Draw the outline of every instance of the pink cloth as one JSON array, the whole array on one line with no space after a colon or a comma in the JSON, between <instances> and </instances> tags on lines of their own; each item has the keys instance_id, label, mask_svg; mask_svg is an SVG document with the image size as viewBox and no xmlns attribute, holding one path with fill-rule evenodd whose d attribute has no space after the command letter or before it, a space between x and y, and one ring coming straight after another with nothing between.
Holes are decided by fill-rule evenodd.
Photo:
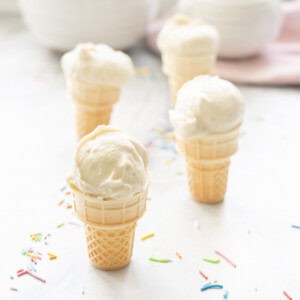
<instances>
[{"instance_id":1,"label":"pink cloth","mask_svg":"<svg viewBox=\"0 0 300 300\"><path fill-rule=\"evenodd\" d=\"M261 54L251 58L235 60L224 60L218 59L216 67L216 74L223 78L237 83L250 84L277 85L300 85L300 3L284 8L284 15L281 33L278 40L265 49ZM155 44L157 35L164 22L161 20L150 25L147 38L147 43L153 50L158 51Z\"/></svg>"}]
</instances>

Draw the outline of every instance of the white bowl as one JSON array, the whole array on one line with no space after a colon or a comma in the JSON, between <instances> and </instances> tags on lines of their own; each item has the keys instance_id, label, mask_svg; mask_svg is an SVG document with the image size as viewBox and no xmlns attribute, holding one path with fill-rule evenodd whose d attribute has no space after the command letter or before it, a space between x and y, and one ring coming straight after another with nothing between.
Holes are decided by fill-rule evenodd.
<instances>
[{"instance_id":1,"label":"white bowl","mask_svg":"<svg viewBox=\"0 0 300 300\"><path fill-rule=\"evenodd\" d=\"M192 16L201 18L213 25L217 28L220 34L220 39L219 56L227 58L241 58L254 55L261 51L264 47L275 39L279 32L281 25L281 8L279 0L222 0L182 0L178 9Z\"/></svg>"},{"instance_id":2,"label":"white bowl","mask_svg":"<svg viewBox=\"0 0 300 300\"><path fill-rule=\"evenodd\" d=\"M126 49L133 45L140 38L144 35L146 29L148 18L148 0L19 0L21 11L28 26L36 37L44 44L50 48L62 51L66 51L74 48L76 44L84 42L103 43L107 44L116 49Z\"/></svg>"}]
</instances>

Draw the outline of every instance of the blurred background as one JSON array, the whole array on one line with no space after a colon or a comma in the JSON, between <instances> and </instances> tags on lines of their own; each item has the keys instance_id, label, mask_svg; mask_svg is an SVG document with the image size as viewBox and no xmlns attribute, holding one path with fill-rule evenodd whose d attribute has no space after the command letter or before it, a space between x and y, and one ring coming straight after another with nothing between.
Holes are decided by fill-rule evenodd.
<instances>
[{"instance_id":1,"label":"blurred background","mask_svg":"<svg viewBox=\"0 0 300 300\"><path fill-rule=\"evenodd\" d=\"M176 12L181 12L191 16L200 18L217 28L220 34L219 61L216 68L216 73L225 78L238 83L280 85L300 85L300 44L299 40L300 32L300 0L250 0L246 1L228 0L221 1L213 0L92 0L85 1L77 0L0 0L0 7L1 23L6 22L6 26L2 26L3 31L9 30L8 18L22 18L38 42L46 47L63 52L71 49L80 42L106 43L116 49L127 50L144 41L151 51L158 52L156 45L156 37L166 19ZM13 27L18 25L11 21Z\"/></svg>"}]
</instances>

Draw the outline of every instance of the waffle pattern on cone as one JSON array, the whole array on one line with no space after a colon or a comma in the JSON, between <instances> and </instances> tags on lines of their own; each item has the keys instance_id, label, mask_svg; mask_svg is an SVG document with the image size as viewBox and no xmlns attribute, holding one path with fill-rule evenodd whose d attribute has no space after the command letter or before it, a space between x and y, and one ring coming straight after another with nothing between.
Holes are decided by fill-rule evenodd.
<instances>
[{"instance_id":1,"label":"waffle pattern on cone","mask_svg":"<svg viewBox=\"0 0 300 300\"><path fill-rule=\"evenodd\" d=\"M136 223L126 226L113 230L103 230L91 225L85 225L86 238L87 240L88 253L90 260L94 266L100 269L105 270L114 270L122 268L129 264L132 253Z\"/></svg>"},{"instance_id":2,"label":"waffle pattern on cone","mask_svg":"<svg viewBox=\"0 0 300 300\"><path fill-rule=\"evenodd\" d=\"M195 139L181 139L177 137L177 146L179 151L184 154L186 161L188 179L190 191L194 199L197 201L205 203L215 203L223 200L226 192L228 176L228 170L230 162L230 157L238 150L238 144L239 126L232 131L221 134L210 135Z\"/></svg>"},{"instance_id":3,"label":"waffle pattern on cone","mask_svg":"<svg viewBox=\"0 0 300 300\"><path fill-rule=\"evenodd\" d=\"M228 170L229 165L230 161L229 160L217 161L201 161L197 162L193 161L187 161L187 170L189 187L193 198L197 201L204 203L215 203L223 201L227 186Z\"/></svg>"}]
</instances>

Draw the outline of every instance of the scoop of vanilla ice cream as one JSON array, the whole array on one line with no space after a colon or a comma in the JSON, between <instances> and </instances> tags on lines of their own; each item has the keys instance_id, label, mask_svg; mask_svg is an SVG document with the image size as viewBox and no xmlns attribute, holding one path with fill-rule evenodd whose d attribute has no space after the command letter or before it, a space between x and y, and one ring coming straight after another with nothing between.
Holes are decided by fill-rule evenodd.
<instances>
[{"instance_id":1,"label":"scoop of vanilla ice cream","mask_svg":"<svg viewBox=\"0 0 300 300\"><path fill-rule=\"evenodd\" d=\"M208 134L221 133L229 131L240 125L243 119L245 103L240 91L231 83L216 76L199 76L185 83L178 93L175 109L169 112L170 120L174 127L176 135L185 138L196 138Z\"/></svg>"},{"instance_id":2,"label":"scoop of vanilla ice cream","mask_svg":"<svg viewBox=\"0 0 300 300\"><path fill-rule=\"evenodd\" d=\"M116 200L127 200L132 198L132 196L144 190L148 183L148 174L147 170L148 164L148 158L147 151L143 145L121 131L110 126L100 125L92 132L83 138L79 143L75 152L71 176L69 178L69 183L82 192L95 196L99 196L103 198L110 198Z\"/></svg>"},{"instance_id":3,"label":"scoop of vanilla ice cream","mask_svg":"<svg viewBox=\"0 0 300 300\"><path fill-rule=\"evenodd\" d=\"M61 62L62 67L66 80L76 80L83 83L94 85L103 85L119 87L128 81L134 76L135 72L133 64L129 56L121 51L116 51L107 45L101 44L96 45L89 43L85 44L80 44L75 47L75 49L63 55Z\"/></svg>"},{"instance_id":4,"label":"scoop of vanilla ice cream","mask_svg":"<svg viewBox=\"0 0 300 300\"><path fill-rule=\"evenodd\" d=\"M217 53L219 37L217 30L213 26L206 24L199 19L195 19L187 17L188 16L178 14L169 19L158 36L157 43L158 48L163 52L170 51L174 54L186 56L187 55L195 56L199 55Z\"/></svg>"}]
</instances>

